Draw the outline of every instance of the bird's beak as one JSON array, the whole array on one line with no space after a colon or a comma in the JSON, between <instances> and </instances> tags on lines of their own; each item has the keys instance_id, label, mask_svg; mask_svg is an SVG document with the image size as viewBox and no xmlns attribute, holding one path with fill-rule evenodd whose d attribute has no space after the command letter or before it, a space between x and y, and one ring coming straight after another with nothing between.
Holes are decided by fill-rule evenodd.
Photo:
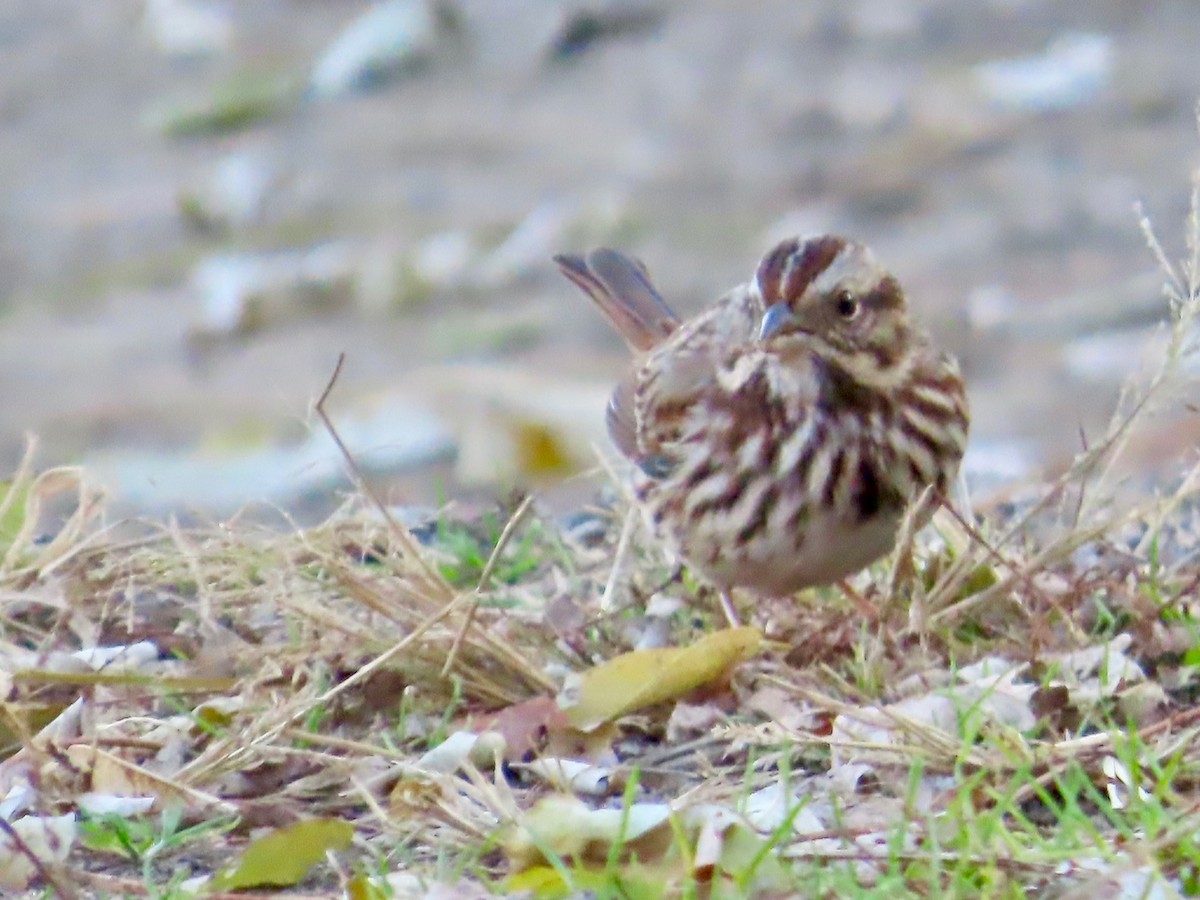
<instances>
[{"instance_id":1,"label":"bird's beak","mask_svg":"<svg viewBox=\"0 0 1200 900\"><path fill-rule=\"evenodd\" d=\"M793 312L787 304L782 302L777 302L767 309L761 321L759 340L765 340L775 334L785 325L793 319Z\"/></svg>"}]
</instances>

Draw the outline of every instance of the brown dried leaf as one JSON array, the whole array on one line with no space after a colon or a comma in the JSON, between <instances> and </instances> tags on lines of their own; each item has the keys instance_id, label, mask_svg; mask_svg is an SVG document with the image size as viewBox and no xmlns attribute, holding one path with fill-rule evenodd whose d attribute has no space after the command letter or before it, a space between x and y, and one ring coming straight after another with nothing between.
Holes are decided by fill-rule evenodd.
<instances>
[{"instance_id":1,"label":"brown dried leaf","mask_svg":"<svg viewBox=\"0 0 1200 900\"><path fill-rule=\"evenodd\" d=\"M503 736L505 743L504 758L509 761L524 761L544 749L549 735L552 731L560 731L568 727L565 715L552 697L538 696L512 705L472 723L473 728L480 733L487 731L495 732Z\"/></svg>"}]
</instances>

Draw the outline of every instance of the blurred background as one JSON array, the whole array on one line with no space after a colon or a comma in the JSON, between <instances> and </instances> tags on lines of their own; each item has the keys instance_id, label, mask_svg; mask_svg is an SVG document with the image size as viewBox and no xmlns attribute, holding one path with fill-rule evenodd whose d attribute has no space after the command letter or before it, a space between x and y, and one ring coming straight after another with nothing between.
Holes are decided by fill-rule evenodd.
<instances>
[{"instance_id":1,"label":"blurred background","mask_svg":"<svg viewBox=\"0 0 1200 900\"><path fill-rule=\"evenodd\" d=\"M1154 360L1163 343L1161 277L1139 231L1135 203L1143 202L1172 256L1181 257L1197 141L1199 11L1193 2L880 0L736 3L731 0L390 0L7 0L0 8L0 460L16 466L27 432L39 435L38 463L86 463L124 511L225 515L256 501L316 516L345 488L340 460L309 410L343 350L347 361L328 408L374 482L396 503L429 504L530 483L568 503L592 489L569 473L595 466L607 390L626 359L621 342L548 260L552 253L610 243L641 257L678 310L694 312L751 273L769 243L787 234L837 230L866 240L899 276L928 327L963 359L975 409L968 477L984 493L1061 466L1106 423L1122 381ZM1134 447L1139 466L1163 470L1198 443L1197 416L1183 409Z\"/></svg>"}]
</instances>

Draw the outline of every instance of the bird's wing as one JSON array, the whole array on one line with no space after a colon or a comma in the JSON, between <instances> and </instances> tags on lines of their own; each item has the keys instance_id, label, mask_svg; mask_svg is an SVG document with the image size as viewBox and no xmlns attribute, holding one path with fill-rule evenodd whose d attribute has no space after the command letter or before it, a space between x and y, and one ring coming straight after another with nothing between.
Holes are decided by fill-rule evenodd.
<instances>
[{"instance_id":1,"label":"bird's wing","mask_svg":"<svg viewBox=\"0 0 1200 900\"><path fill-rule=\"evenodd\" d=\"M662 455L678 439L689 415L706 394L717 389L717 375L736 356L750 345L758 331L762 313L761 301L745 288L737 288L724 296L709 310L679 326L670 339L654 349L637 372L633 391L635 430L643 456Z\"/></svg>"}]
</instances>

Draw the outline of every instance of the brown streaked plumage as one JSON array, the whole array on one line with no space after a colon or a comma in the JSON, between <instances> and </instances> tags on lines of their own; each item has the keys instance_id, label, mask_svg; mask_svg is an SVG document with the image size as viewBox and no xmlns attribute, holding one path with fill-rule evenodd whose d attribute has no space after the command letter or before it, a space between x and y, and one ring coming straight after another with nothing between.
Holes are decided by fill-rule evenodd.
<instances>
[{"instance_id":1,"label":"brown streaked plumage","mask_svg":"<svg viewBox=\"0 0 1200 900\"><path fill-rule=\"evenodd\" d=\"M705 312L687 321L679 320L654 288L643 265L611 249L554 257L564 274L590 295L637 355L637 362L611 395L608 429L618 449L635 464L635 491L654 529L692 566L726 593L737 586L775 597L844 578L890 551L907 505L929 485L944 496L956 476L969 431L967 403L957 364L910 321L902 288L863 245L839 236L784 240L763 257L751 282L733 289Z\"/></svg>"}]
</instances>

